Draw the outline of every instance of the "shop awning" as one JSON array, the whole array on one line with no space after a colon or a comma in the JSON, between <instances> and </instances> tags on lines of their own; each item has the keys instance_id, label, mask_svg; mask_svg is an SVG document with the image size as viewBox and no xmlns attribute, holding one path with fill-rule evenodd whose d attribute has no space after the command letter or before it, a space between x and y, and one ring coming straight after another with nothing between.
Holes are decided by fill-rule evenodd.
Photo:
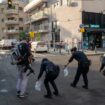
<instances>
[{"instance_id":1,"label":"shop awning","mask_svg":"<svg viewBox=\"0 0 105 105\"><path fill-rule=\"evenodd\" d=\"M105 28L86 28L86 32L105 32Z\"/></svg>"}]
</instances>

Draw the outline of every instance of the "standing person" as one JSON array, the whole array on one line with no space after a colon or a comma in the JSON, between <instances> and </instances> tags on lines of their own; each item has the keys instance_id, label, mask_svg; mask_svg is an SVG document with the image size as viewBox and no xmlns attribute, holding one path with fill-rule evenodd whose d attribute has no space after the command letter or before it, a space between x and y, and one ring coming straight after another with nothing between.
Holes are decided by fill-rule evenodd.
<instances>
[{"instance_id":1,"label":"standing person","mask_svg":"<svg viewBox=\"0 0 105 105\"><path fill-rule=\"evenodd\" d=\"M47 94L43 97L48 98L52 98L52 94L50 89L49 84L50 83L54 89L54 93L53 91L54 95L58 96L59 93L57 87L55 83L55 79L58 77L60 69L58 65L56 65L52 62L50 61L46 58L44 58L41 63L40 74L39 72L38 81L40 79L44 71L45 71L46 75L45 74L44 84L47 91Z\"/></svg>"},{"instance_id":2,"label":"standing person","mask_svg":"<svg viewBox=\"0 0 105 105\"><path fill-rule=\"evenodd\" d=\"M25 96L28 79L28 75L26 74L30 72L27 72L27 69L30 69L29 62L30 64L30 56L31 56L29 48L27 46L27 42L24 40L23 40L17 45L16 52L15 54L14 52L15 57L14 57L16 61L14 62L13 63L13 64L17 64L18 72L18 78L16 87L17 91L17 96L20 98L24 98Z\"/></svg>"},{"instance_id":3,"label":"standing person","mask_svg":"<svg viewBox=\"0 0 105 105\"><path fill-rule=\"evenodd\" d=\"M71 82L71 86L74 87L76 87L77 84L81 75L83 76L84 84L86 85L83 85L83 88L88 89L88 81L87 74L89 70L90 63L90 59L89 61L87 57L82 51L77 51L77 48L75 47L71 49L72 56L70 58L67 65L66 66L71 62L72 62L74 58L78 63L77 74L76 72L75 78L73 82L72 84Z\"/></svg>"},{"instance_id":4,"label":"standing person","mask_svg":"<svg viewBox=\"0 0 105 105\"><path fill-rule=\"evenodd\" d=\"M105 66L105 53L102 57L101 65L100 69L100 73L104 68ZM105 70L104 69L104 71L105 71ZM105 74L104 73L104 75L105 75Z\"/></svg>"}]
</instances>

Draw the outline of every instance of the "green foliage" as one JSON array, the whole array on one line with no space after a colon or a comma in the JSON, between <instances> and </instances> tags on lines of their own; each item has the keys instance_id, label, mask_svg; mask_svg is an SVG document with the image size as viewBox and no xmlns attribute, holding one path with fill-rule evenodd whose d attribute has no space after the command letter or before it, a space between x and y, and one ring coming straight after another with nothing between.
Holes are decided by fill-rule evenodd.
<instances>
[{"instance_id":1,"label":"green foliage","mask_svg":"<svg viewBox=\"0 0 105 105\"><path fill-rule=\"evenodd\" d=\"M41 40L41 33L39 31L37 34L36 40L39 41Z\"/></svg>"},{"instance_id":2,"label":"green foliage","mask_svg":"<svg viewBox=\"0 0 105 105\"><path fill-rule=\"evenodd\" d=\"M21 33L20 31L19 38L21 39L25 39L26 37L25 32L23 30Z\"/></svg>"}]
</instances>

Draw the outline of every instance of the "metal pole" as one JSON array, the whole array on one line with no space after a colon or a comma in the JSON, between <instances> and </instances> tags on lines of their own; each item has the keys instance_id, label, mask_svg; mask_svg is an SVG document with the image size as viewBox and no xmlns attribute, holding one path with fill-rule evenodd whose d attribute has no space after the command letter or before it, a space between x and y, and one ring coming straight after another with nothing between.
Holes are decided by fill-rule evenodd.
<instances>
[{"instance_id":1,"label":"metal pole","mask_svg":"<svg viewBox=\"0 0 105 105\"><path fill-rule=\"evenodd\" d=\"M29 12L29 32L31 32L31 14ZM31 40L32 42L32 38L30 38Z\"/></svg>"},{"instance_id":2,"label":"metal pole","mask_svg":"<svg viewBox=\"0 0 105 105\"><path fill-rule=\"evenodd\" d=\"M103 28L103 11L101 11L101 28Z\"/></svg>"},{"instance_id":3,"label":"metal pole","mask_svg":"<svg viewBox=\"0 0 105 105\"><path fill-rule=\"evenodd\" d=\"M53 42L54 52L55 50L55 30L53 33Z\"/></svg>"},{"instance_id":4,"label":"metal pole","mask_svg":"<svg viewBox=\"0 0 105 105\"><path fill-rule=\"evenodd\" d=\"M52 16L52 3L51 5L51 20L52 28L52 32L53 40L52 38L53 42L53 48L55 52L55 21L53 21Z\"/></svg>"}]
</instances>

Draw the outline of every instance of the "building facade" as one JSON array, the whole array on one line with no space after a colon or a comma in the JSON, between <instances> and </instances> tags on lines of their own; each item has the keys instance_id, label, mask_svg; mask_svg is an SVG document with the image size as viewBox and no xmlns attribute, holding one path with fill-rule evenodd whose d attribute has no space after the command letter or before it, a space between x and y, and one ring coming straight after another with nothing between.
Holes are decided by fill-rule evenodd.
<instances>
[{"instance_id":1,"label":"building facade","mask_svg":"<svg viewBox=\"0 0 105 105\"><path fill-rule=\"evenodd\" d=\"M104 48L105 46L105 13L104 15L105 11L105 6L104 8L105 1L103 0L99 1L95 0L91 1L86 1L82 2L82 24L84 24L85 30L86 30L82 37L83 37L84 44L84 48L89 49L91 49L92 45L94 50L95 47L100 48Z\"/></svg>"},{"instance_id":2,"label":"building facade","mask_svg":"<svg viewBox=\"0 0 105 105\"><path fill-rule=\"evenodd\" d=\"M58 42L62 41L68 43L72 46L84 45L82 46L85 48L89 48L89 44L92 40L94 43L94 44L98 44L99 42L95 40L101 40L100 44L96 46L99 47L104 47L102 44L102 38L104 39L104 33L105 32L99 32L103 30L104 31L104 11L103 11L105 7L104 8L105 1L103 0L100 1L96 0L89 1L87 0L36 0L31 2L24 8L24 11L29 14L29 18L27 22L27 19L25 23L27 25L27 29L29 29L29 31L34 31L35 33L35 37L37 40L37 36L40 35L40 40L48 41L53 42ZM97 38L95 37L93 38L94 40L94 41L90 38L86 36L93 36L92 37L95 35L92 33L96 30L98 30L97 34ZM81 32L79 31L81 24L84 29L85 27L85 32ZM91 33L92 35L90 35L90 34L90 30L94 30ZM94 22L93 23L94 18L98 18L94 20L96 21ZM101 13L102 11L102 15L100 15ZM88 19L89 17L90 19L90 20ZM101 35L99 34L103 34L103 35ZM101 36L101 38L99 38L100 36ZM98 36L99 35L99 37Z\"/></svg>"},{"instance_id":3,"label":"building facade","mask_svg":"<svg viewBox=\"0 0 105 105\"><path fill-rule=\"evenodd\" d=\"M24 23L24 19L27 15L24 13L23 12L23 7L27 4L25 3L20 1L16 1L14 0L12 3L12 8L8 8L8 6L7 2L0 3L0 25L1 23L0 30L0 39L5 39L3 38L10 39L19 39L20 32L24 31L25 27Z\"/></svg>"}]
</instances>

